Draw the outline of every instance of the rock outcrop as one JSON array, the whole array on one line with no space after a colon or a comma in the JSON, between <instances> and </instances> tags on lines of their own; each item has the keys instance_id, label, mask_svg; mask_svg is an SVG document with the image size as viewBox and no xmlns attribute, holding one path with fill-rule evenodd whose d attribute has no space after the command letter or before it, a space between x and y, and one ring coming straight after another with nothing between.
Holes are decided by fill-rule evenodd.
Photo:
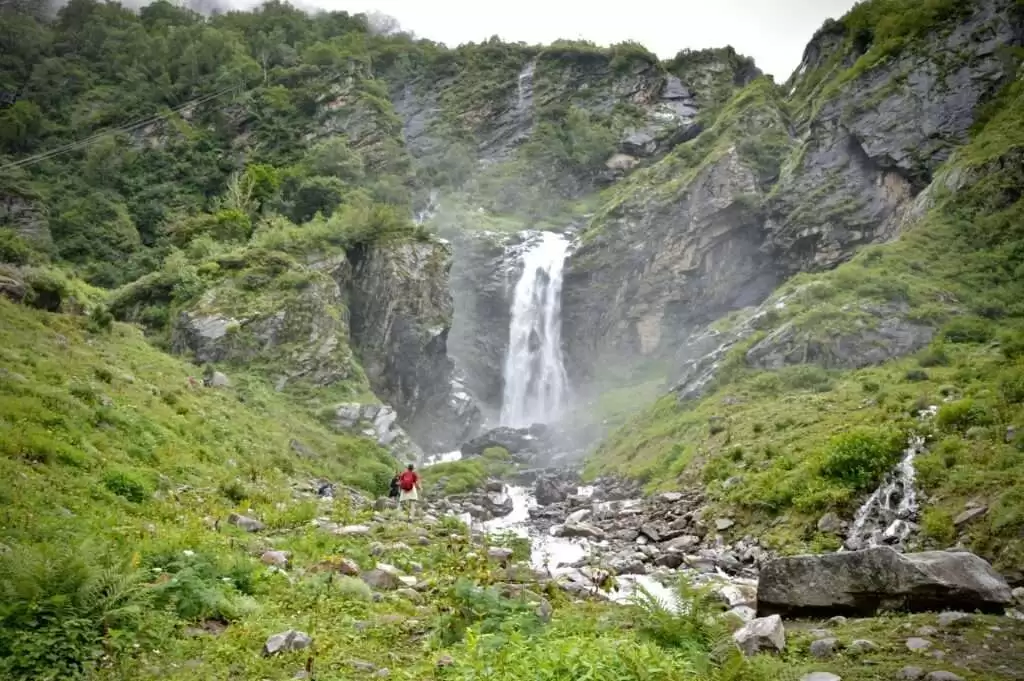
<instances>
[{"instance_id":1,"label":"rock outcrop","mask_svg":"<svg viewBox=\"0 0 1024 681\"><path fill-rule=\"evenodd\" d=\"M980 106L1014 75L1000 55L1003 46L1020 44L1022 36L1012 0L984 0L965 4L963 12L951 12L947 20L888 59L883 59L832 90L826 77L826 95L817 107L808 102L799 125L801 148L796 163L788 166L775 191L768 225L775 262L790 272L832 266L848 258L858 245L893 238L899 229L899 214L912 197L928 185L939 165L948 159L953 149L966 141ZM848 67L874 46L846 33L843 23L831 23L815 36L798 71L803 75L791 84L796 98L806 97L813 103L812 78L831 68L828 60L837 58Z\"/></svg>"},{"instance_id":2,"label":"rock outcrop","mask_svg":"<svg viewBox=\"0 0 1024 681\"><path fill-rule=\"evenodd\" d=\"M342 254L303 267L292 265L307 280L302 288L279 289L269 282L257 291L248 291L244 277L228 278L206 292L173 322L171 345L173 352L191 355L198 363L228 362L264 368L281 388L294 381L303 381L322 387L354 379L357 374L356 364L350 349L344 289L351 275L349 263Z\"/></svg>"},{"instance_id":3,"label":"rock outcrop","mask_svg":"<svg viewBox=\"0 0 1024 681\"><path fill-rule=\"evenodd\" d=\"M359 251L352 256L354 263L349 296L352 344L357 351L368 379L376 394L393 406L413 437L424 446L437 451L450 450L468 436L479 422L479 411L456 375L454 365L447 353L447 340L453 314L452 297L447 285L452 252L446 242L428 240L382 243Z\"/></svg>"},{"instance_id":4,"label":"rock outcrop","mask_svg":"<svg viewBox=\"0 0 1024 681\"><path fill-rule=\"evenodd\" d=\"M378 444L387 449L401 462L417 462L422 460L423 454L421 449L397 423L398 415L390 405L372 404L346 403L335 406L331 425L340 432L349 432L362 435L374 439Z\"/></svg>"},{"instance_id":5,"label":"rock outcrop","mask_svg":"<svg viewBox=\"0 0 1024 681\"><path fill-rule=\"evenodd\" d=\"M931 610L1000 611L1012 603L1011 592L1004 579L996 573L987 562L971 553L938 551L910 554L900 554L888 547L852 552L788 557L771 561L762 568L758 585L757 610L759 615L812 616L843 614L871 615L886 610Z\"/></svg>"},{"instance_id":6,"label":"rock outcrop","mask_svg":"<svg viewBox=\"0 0 1024 681\"><path fill-rule=\"evenodd\" d=\"M750 156L734 145L713 150L695 171L675 171L670 164L675 153L660 164L630 178L625 198L594 219L567 265L563 293L564 334L570 370L577 380L594 373L604 357L651 358L672 349L687 332L708 323L730 310L761 302L778 283L772 262L761 249L765 239L761 171ZM754 96L736 115L735 124L785 135L781 114L769 100Z\"/></svg>"}]
</instances>

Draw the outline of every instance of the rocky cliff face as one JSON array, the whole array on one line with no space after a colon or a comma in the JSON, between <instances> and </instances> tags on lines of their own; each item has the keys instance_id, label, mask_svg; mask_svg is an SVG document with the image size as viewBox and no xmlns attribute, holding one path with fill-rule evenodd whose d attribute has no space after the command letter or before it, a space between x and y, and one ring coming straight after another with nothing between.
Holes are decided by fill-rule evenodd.
<instances>
[{"instance_id":1,"label":"rocky cliff face","mask_svg":"<svg viewBox=\"0 0 1024 681\"><path fill-rule=\"evenodd\" d=\"M1000 46L1021 44L1021 23L1017 5L1007 0L983 0L950 13L901 49L872 44L872 35L835 21L821 30L807 48L802 65L780 99L768 83L755 103L747 90L739 94L697 139L679 146L664 159L625 182L615 198L592 221L570 263L565 288L567 350L578 378L589 376L606 356L644 357L666 352L676 356L694 331L729 311L759 303L784 279L796 272L831 267L850 258L859 246L891 239L898 234L915 199L955 148L964 143L981 107L1014 75ZM921 348L932 337L927 325L907 323L891 310L867 315L882 321L870 346L888 345L892 351L855 353L856 357L836 359L854 346L844 342L817 354L826 365L864 365ZM773 367L793 352L785 350L792 328L764 341L752 356ZM743 113L742 124L735 124L737 106Z\"/></svg>"},{"instance_id":2,"label":"rocky cliff face","mask_svg":"<svg viewBox=\"0 0 1024 681\"><path fill-rule=\"evenodd\" d=\"M465 439L479 420L479 411L465 390L447 353L447 343L453 315L452 297L448 285L448 273L451 266L451 249L446 243L432 240L380 244L353 254L354 267L349 296L353 345L357 350L370 383L377 395L393 406L414 437L425 446L439 450L450 449Z\"/></svg>"},{"instance_id":3,"label":"rocky cliff face","mask_svg":"<svg viewBox=\"0 0 1024 681\"><path fill-rule=\"evenodd\" d=\"M801 148L787 165L770 202L769 238L775 262L790 272L833 266L849 257L858 245L891 239L898 231L900 210L930 183L935 171L966 138L982 104L987 101L1014 75L1003 50L1021 42L1021 25L1015 3L1007 0L966 3L952 18L933 27L919 42L884 60L872 61L878 48L862 38L846 35L840 24L827 27L812 40L791 89L791 101L800 106L796 134Z\"/></svg>"}]
</instances>

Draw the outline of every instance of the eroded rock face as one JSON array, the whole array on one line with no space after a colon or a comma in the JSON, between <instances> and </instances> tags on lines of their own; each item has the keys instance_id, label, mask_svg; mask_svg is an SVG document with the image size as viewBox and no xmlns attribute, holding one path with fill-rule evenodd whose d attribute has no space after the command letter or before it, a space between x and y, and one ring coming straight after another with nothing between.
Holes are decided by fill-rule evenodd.
<instances>
[{"instance_id":1,"label":"eroded rock face","mask_svg":"<svg viewBox=\"0 0 1024 681\"><path fill-rule=\"evenodd\" d=\"M338 431L358 434L375 439L377 443L391 452L397 460L405 462L419 462L423 457L423 452L398 423L398 414L390 405L374 404L346 403L335 406L332 426Z\"/></svg>"},{"instance_id":2,"label":"eroded rock face","mask_svg":"<svg viewBox=\"0 0 1024 681\"><path fill-rule=\"evenodd\" d=\"M0 228L11 228L20 236L34 245L46 248L52 245L52 238L50 233L48 216L45 207L34 197L27 193L19 193L12 191L0 192Z\"/></svg>"},{"instance_id":3,"label":"eroded rock face","mask_svg":"<svg viewBox=\"0 0 1024 681\"><path fill-rule=\"evenodd\" d=\"M855 322L856 328L841 332L831 332L825 337L814 330L802 329L792 323L782 325L752 347L747 353L748 365L766 369L779 369L789 365L805 363L817 364L826 368L860 368L877 364L915 352L927 346L934 336L935 330L932 326L908 319L909 306L897 304L878 306L865 304L860 307L864 317Z\"/></svg>"},{"instance_id":4,"label":"eroded rock face","mask_svg":"<svg viewBox=\"0 0 1024 681\"><path fill-rule=\"evenodd\" d=\"M348 342L349 333L343 288L350 275L350 268L344 256L335 256L309 266L304 272L309 284L300 290L284 293L277 291L256 291L248 298L239 295L235 282L228 280L206 292L190 309L181 313L173 323L171 345L174 352L191 355L198 363L219 362L265 365L276 376L280 388L294 381L305 381L318 386L327 386L354 378L354 361Z\"/></svg>"},{"instance_id":5,"label":"eroded rock face","mask_svg":"<svg viewBox=\"0 0 1024 681\"><path fill-rule=\"evenodd\" d=\"M798 163L782 176L768 225L777 261L790 272L832 266L849 257L856 245L890 239L898 232L900 210L930 182L936 169L948 158L953 148L965 142L979 105L992 96L1013 74L998 53L1002 46L1019 44L1021 37L1013 19L1012 0L985 0L965 5L966 15L924 37L921 44L904 50L845 84L802 124L803 146ZM842 38L835 25L816 36L804 57L803 70L811 71L840 46ZM850 66L869 46L858 46L844 57Z\"/></svg>"},{"instance_id":6,"label":"eroded rock face","mask_svg":"<svg viewBox=\"0 0 1024 681\"><path fill-rule=\"evenodd\" d=\"M999 611L1011 603L1011 592L1005 581L982 559L970 553L937 551L912 554L900 554L888 547L853 552L781 558L770 562L762 568L759 581L757 609L759 615L816 616L839 614L871 615L884 610L942 610L951 609Z\"/></svg>"},{"instance_id":7,"label":"eroded rock face","mask_svg":"<svg viewBox=\"0 0 1024 681\"><path fill-rule=\"evenodd\" d=\"M569 257L563 290L564 332L570 369L577 377L590 373L602 356L652 356L676 344L684 330L706 323L729 310L756 303L768 295L777 282L770 262L759 249L763 241L763 219L755 197L760 193L757 176L733 148L701 171L677 196L653 199L640 192L613 211L596 234Z\"/></svg>"},{"instance_id":8,"label":"eroded rock face","mask_svg":"<svg viewBox=\"0 0 1024 681\"><path fill-rule=\"evenodd\" d=\"M349 296L352 340L370 383L377 395L394 406L400 418L417 441L436 451L451 449L475 428L479 420L479 411L466 391L457 381L453 361L447 356L447 340L453 313L452 297L448 289L448 274L451 263L451 253L448 244L437 240L380 243L353 255L354 264Z\"/></svg>"}]
</instances>

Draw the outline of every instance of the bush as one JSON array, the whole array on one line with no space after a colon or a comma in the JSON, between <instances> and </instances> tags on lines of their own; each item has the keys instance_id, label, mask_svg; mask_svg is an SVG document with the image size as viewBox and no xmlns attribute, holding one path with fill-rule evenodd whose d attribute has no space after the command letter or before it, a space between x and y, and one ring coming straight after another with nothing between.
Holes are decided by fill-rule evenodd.
<instances>
[{"instance_id":1,"label":"bush","mask_svg":"<svg viewBox=\"0 0 1024 681\"><path fill-rule=\"evenodd\" d=\"M91 309L89 313L86 328L90 333L97 334L109 331L112 326L114 319L113 315L105 305L97 305Z\"/></svg>"},{"instance_id":2,"label":"bush","mask_svg":"<svg viewBox=\"0 0 1024 681\"><path fill-rule=\"evenodd\" d=\"M910 382L920 382L929 380L929 376L926 371L919 369L914 369L906 372L905 379Z\"/></svg>"},{"instance_id":3,"label":"bush","mask_svg":"<svg viewBox=\"0 0 1024 681\"><path fill-rule=\"evenodd\" d=\"M834 437L827 446L821 468L822 475L842 483L857 492L873 489L887 472L892 469L900 459L903 449L905 438L898 432L885 429L859 428Z\"/></svg>"},{"instance_id":4,"label":"bush","mask_svg":"<svg viewBox=\"0 0 1024 681\"><path fill-rule=\"evenodd\" d=\"M993 425L996 421L989 407L970 398L966 398L958 401L944 404L939 408L936 418L936 423L940 429L947 431L965 432L972 427Z\"/></svg>"},{"instance_id":5,"label":"bush","mask_svg":"<svg viewBox=\"0 0 1024 681\"><path fill-rule=\"evenodd\" d=\"M33 255L33 251L27 242L18 234L10 229L2 228L0 231L0 262L18 265L28 264L31 260Z\"/></svg>"},{"instance_id":6,"label":"bush","mask_svg":"<svg viewBox=\"0 0 1024 681\"><path fill-rule=\"evenodd\" d=\"M927 508L922 515L921 526L923 535L939 544L944 546L948 545L954 541L956 537L956 531L952 517L947 512L934 508Z\"/></svg>"},{"instance_id":7,"label":"bush","mask_svg":"<svg viewBox=\"0 0 1024 681\"><path fill-rule=\"evenodd\" d=\"M143 617L149 610L149 593L143 584L142 573L122 562L108 559L94 546L76 546L56 553L18 547L0 554L0 678L16 681L33 681L45 679L79 679L90 677L102 656L130 651L142 628ZM154 637L171 633L149 629ZM159 628L161 622L150 622Z\"/></svg>"},{"instance_id":8,"label":"bush","mask_svg":"<svg viewBox=\"0 0 1024 681\"><path fill-rule=\"evenodd\" d=\"M999 383L999 388L1000 392L1006 401L1012 403L1020 403L1024 402L1024 367L1015 367L1006 371L1000 376Z\"/></svg>"},{"instance_id":9,"label":"bush","mask_svg":"<svg viewBox=\"0 0 1024 681\"><path fill-rule=\"evenodd\" d=\"M986 320L974 318L960 318L949 323L942 331L942 337L948 342L961 344L972 343L985 343L991 341L994 335L991 323Z\"/></svg>"},{"instance_id":10,"label":"bush","mask_svg":"<svg viewBox=\"0 0 1024 681\"><path fill-rule=\"evenodd\" d=\"M950 363L950 359L943 345L935 345L921 352L918 357L918 363L923 368L929 368L941 366L946 366Z\"/></svg>"},{"instance_id":11,"label":"bush","mask_svg":"<svg viewBox=\"0 0 1024 681\"><path fill-rule=\"evenodd\" d=\"M104 477L103 482L105 487L116 495L120 496L133 503L143 503L149 496L149 489L147 484L136 472L125 470L115 470L107 473Z\"/></svg>"},{"instance_id":12,"label":"bush","mask_svg":"<svg viewBox=\"0 0 1024 681\"><path fill-rule=\"evenodd\" d=\"M246 596L254 591L256 566L248 559L223 560L211 555L203 553L189 555L175 548L153 556L148 562L155 571L170 575L170 579L165 580L154 591L156 603L159 607L171 608L180 618L191 621L212 620L227 622L239 619L255 609L255 604Z\"/></svg>"},{"instance_id":13,"label":"bush","mask_svg":"<svg viewBox=\"0 0 1024 681\"><path fill-rule=\"evenodd\" d=\"M341 576L334 579L334 586L339 596L344 599L349 600L368 602L372 600L372 591L368 584L359 578L348 576Z\"/></svg>"}]
</instances>

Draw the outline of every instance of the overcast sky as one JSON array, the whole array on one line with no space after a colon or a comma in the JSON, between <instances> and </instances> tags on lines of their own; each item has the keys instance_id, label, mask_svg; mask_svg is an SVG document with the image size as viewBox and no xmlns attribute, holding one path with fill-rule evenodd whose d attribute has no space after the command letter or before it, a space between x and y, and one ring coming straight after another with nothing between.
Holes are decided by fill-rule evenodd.
<instances>
[{"instance_id":1,"label":"overcast sky","mask_svg":"<svg viewBox=\"0 0 1024 681\"><path fill-rule=\"evenodd\" d=\"M508 41L546 44L556 39L586 39L602 45L631 39L641 43L665 59L684 48L720 47L731 44L740 53L754 57L759 67L783 83L798 65L806 43L827 17L839 17L855 4L854 0L651 0L629 2L622 0L497 0L315 0L311 3L328 9L361 12L376 10L397 18L405 31L453 46L467 42L479 42L495 34Z\"/></svg>"}]
</instances>

